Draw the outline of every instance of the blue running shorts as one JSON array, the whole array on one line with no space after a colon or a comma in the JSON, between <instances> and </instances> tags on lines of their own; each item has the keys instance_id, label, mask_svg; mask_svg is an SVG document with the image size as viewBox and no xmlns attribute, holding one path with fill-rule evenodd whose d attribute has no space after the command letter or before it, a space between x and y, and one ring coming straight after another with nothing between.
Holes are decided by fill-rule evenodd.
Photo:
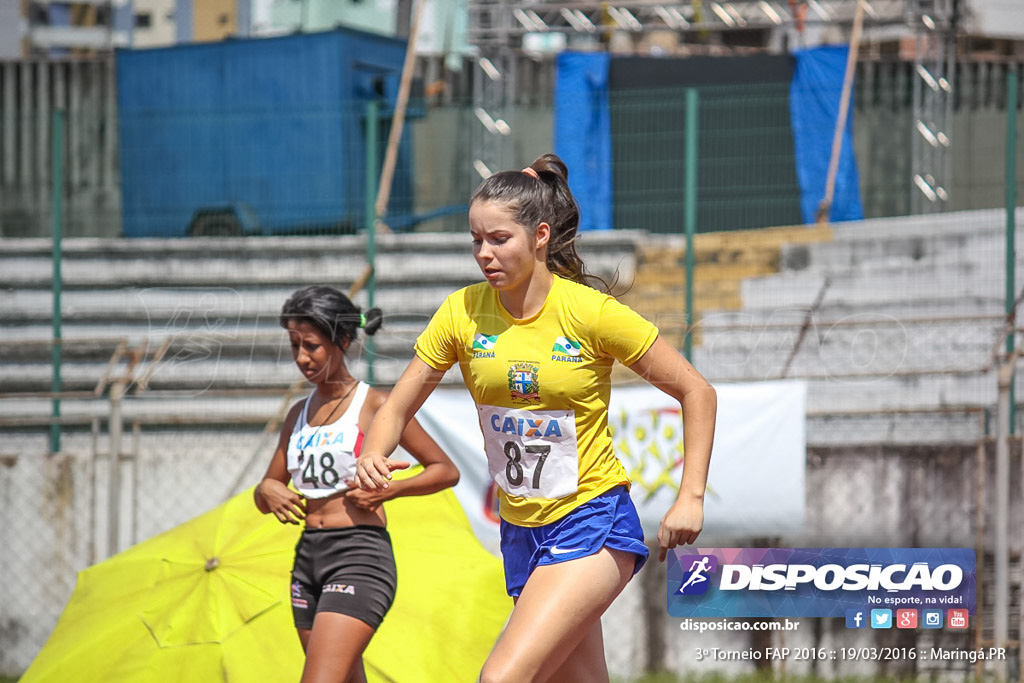
<instances>
[{"instance_id":1,"label":"blue running shorts","mask_svg":"<svg viewBox=\"0 0 1024 683\"><path fill-rule=\"evenodd\" d=\"M518 598L532 571L539 565L555 564L596 554L603 547L636 554L634 574L642 568L649 555L636 509L625 486L618 486L573 510L568 515L549 524L537 527L518 526L502 520L500 524L501 543L507 594Z\"/></svg>"}]
</instances>

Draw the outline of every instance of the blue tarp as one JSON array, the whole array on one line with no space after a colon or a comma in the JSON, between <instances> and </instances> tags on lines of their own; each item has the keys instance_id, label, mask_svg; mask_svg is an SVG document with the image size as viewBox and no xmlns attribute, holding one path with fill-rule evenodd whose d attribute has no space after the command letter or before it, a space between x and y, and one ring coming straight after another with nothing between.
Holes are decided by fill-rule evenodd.
<instances>
[{"instance_id":1,"label":"blue tarp","mask_svg":"<svg viewBox=\"0 0 1024 683\"><path fill-rule=\"evenodd\" d=\"M734 190L774 208L761 219L814 222L824 193L848 50L844 47L827 47L796 51L791 57L794 70L781 83L788 83L788 133L794 141L779 144L793 155L783 164L755 158L766 146L748 148L740 154L762 171L769 164L774 171L789 171L771 176L776 186L785 187L783 196L766 188L764 181L748 187L742 177L733 176ZM570 168L570 186L581 208L581 230L604 230L612 228L615 215L613 200L613 126L611 109L621 88L633 83L615 85L615 68L608 53L565 53L559 55L556 62L555 116L555 150ZM715 98L735 97L735 89L747 87L753 99L761 98L762 116L772 117L776 100L762 89L765 84L755 80L741 80L758 68L774 74L765 58L750 57L751 64L736 57L733 64L714 62L695 76L696 59L685 60L685 67L642 72L650 76L643 87L653 91L662 80L664 88L698 87L702 92L702 112L714 107ZM852 114L847 116L830 215L832 221L857 220L863 217L852 137ZM721 199L709 194L709 181L702 180L698 187L700 212L708 224L697 229L722 229L725 214L714 204ZM628 188L619 188L619 201L631 201ZM767 134L777 122L766 120L761 132ZM701 134L715 135L717 131L702 129ZM663 147L651 153L667 153ZM727 89L723 79L734 86ZM728 227L755 227L748 224Z\"/></svg>"},{"instance_id":2,"label":"blue tarp","mask_svg":"<svg viewBox=\"0 0 1024 683\"><path fill-rule=\"evenodd\" d=\"M801 191L801 210L805 223L813 223L824 195L836 121L838 117L845 68L848 52L848 47L820 47L793 52L796 64L790 88L790 116L794 140L797 175ZM858 220L864 218L859 189L859 177L853 149L852 107L850 107L845 125L829 221Z\"/></svg>"},{"instance_id":3,"label":"blue tarp","mask_svg":"<svg viewBox=\"0 0 1024 683\"><path fill-rule=\"evenodd\" d=\"M580 230L607 230L612 228L612 148L608 85L610 55L606 53L565 53L558 55L556 66L554 149L568 166L570 188L579 205L581 214Z\"/></svg>"},{"instance_id":4,"label":"blue tarp","mask_svg":"<svg viewBox=\"0 0 1024 683\"><path fill-rule=\"evenodd\" d=\"M241 205L248 207L266 234L329 230L344 231L360 229L365 223L366 102L382 99L381 148L386 142L388 109L396 93L407 45L402 41L346 28L318 33L135 50L116 51L124 230L126 237L183 236L195 211ZM403 134L389 210L398 216L412 213L411 140L407 127Z\"/></svg>"}]
</instances>

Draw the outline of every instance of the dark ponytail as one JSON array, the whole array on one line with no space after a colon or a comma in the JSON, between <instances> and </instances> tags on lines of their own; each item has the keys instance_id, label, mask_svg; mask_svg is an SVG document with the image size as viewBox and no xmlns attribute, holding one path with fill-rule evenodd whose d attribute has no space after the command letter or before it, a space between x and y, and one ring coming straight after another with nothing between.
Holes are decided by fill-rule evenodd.
<instances>
[{"instance_id":1,"label":"dark ponytail","mask_svg":"<svg viewBox=\"0 0 1024 683\"><path fill-rule=\"evenodd\" d=\"M364 333L369 336L373 336L383 325L383 314L380 308L372 307L363 315L361 320Z\"/></svg>"},{"instance_id":2,"label":"dark ponytail","mask_svg":"<svg viewBox=\"0 0 1024 683\"><path fill-rule=\"evenodd\" d=\"M471 198L470 204L479 201L491 201L504 205L512 214L516 222L524 226L532 233L540 223L547 222L551 229L551 236L547 247L546 264L550 271L564 278L590 286L598 282L607 292L608 286L602 279L589 274L576 249L576 242L579 223L579 210L568 184L568 168L558 156L551 152L539 157L523 171L505 171L494 174L481 183Z\"/></svg>"},{"instance_id":3,"label":"dark ponytail","mask_svg":"<svg viewBox=\"0 0 1024 683\"><path fill-rule=\"evenodd\" d=\"M291 295L282 307L279 323L282 328L286 328L290 320L299 320L313 325L332 340L338 347L344 349L356 337L358 329L362 328L366 334L372 336L383 326L383 315L381 309L374 307L364 313L350 301L346 295L331 286L313 285L298 290Z\"/></svg>"}]
</instances>

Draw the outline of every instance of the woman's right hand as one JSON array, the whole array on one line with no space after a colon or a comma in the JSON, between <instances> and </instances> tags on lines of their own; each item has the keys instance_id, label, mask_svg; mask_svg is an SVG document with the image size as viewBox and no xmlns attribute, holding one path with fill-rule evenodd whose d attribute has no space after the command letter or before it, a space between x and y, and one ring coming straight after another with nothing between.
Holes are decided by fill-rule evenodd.
<instances>
[{"instance_id":1,"label":"woman's right hand","mask_svg":"<svg viewBox=\"0 0 1024 683\"><path fill-rule=\"evenodd\" d=\"M306 517L306 500L282 482L272 479L263 479L259 486L259 493L271 513L282 523L300 524Z\"/></svg>"},{"instance_id":2,"label":"woman's right hand","mask_svg":"<svg viewBox=\"0 0 1024 683\"><path fill-rule=\"evenodd\" d=\"M410 466L410 462L394 461L380 455L371 455L364 452L357 459L354 482L360 489L374 491L382 490L387 488L392 477L391 472L398 469L405 469Z\"/></svg>"}]
</instances>

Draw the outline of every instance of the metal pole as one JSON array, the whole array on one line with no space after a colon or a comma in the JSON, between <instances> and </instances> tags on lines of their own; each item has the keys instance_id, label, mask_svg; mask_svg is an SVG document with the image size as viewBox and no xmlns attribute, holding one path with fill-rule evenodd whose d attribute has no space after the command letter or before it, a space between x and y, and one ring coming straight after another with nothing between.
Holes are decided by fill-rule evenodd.
<instances>
[{"instance_id":1,"label":"metal pole","mask_svg":"<svg viewBox=\"0 0 1024 683\"><path fill-rule=\"evenodd\" d=\"M375 100L369 100L367 104L366 114L365 209L364 214L366 241L367 276L365 285L367 292L368 309L374 307L376 281L375 276L376 236L376 227L378 215L376 209L376 191L379 145L379 103ZM372 337L366 336L364 340L367 368L366 382L372 385L374 381L375 347ZM410 44L409 50L413 49Z\"/></svg>"},{"instance_id":2,"label":"metal pole","mask_svg":"<svg viewBox=\"0 0 1024 683\"><path fill-rule=\"evenodd\" d=\"M1016 264L1015 241L1016 173L1017 120L1018 80L1015 68L1011 66L1007 73L1007 111L1005 161L1006 250L1005 293L1006 312L1009 320L1015 320L1014 302L1016 297L1015 272ZM1009 389L1010 400L1009 407L1010 414L1009 434L1015 434L1015 382L1011 374ZM1006 353L1011 356L1014 350L1015 336L1012 331L1006 336Z\"/></svg>"},{"instance_id":3,"label":"metal pole","mask_svg":"<svg viewBox=\"0 0 1024 683\"><path fill-rule=\"evenodd\" d=\"M645 672L649 674L659 674L667 671L666 662L667 651L666 632L665 585L667 580L666 563L658 563L650 562L645 565L640 575L642 594L641 609L644 623L646 651ZM652 556L658 552L658 541L648 541L648 547Z\"/></svg>"},{"instance_id":4,"label":"metal pole","mask_svg":"<svg viewBox=\"0 0 1024 683\"><path fill-rule=\"evenodd\" d=\"M828 223L834 195L835 183L841 153L843 136L848 118L849 103L859 50L864 11L864 0L858 0L856 5L839 107L834 133L826 179L824 197L819 204L816 222L820 225Z\"/></svg>"},{"instance_id":5,"label":"metal pole","mask_svg":"<svg viewBox=\"0 0 1024 683\"><path fill-rule=\"evenodd\" d=\"M51 391L57 395L62 389L61 373L62 357L62 315L61 311L62 279L62 237L63 215L63 110L55 109L52 114L52 296L52 331L51 360L52 368ZM61 449L61 431L59 420L61 413L60 399L55 397L52 401L51 414L54 420L50 427L50 453L58 453Z\"/></svg>"},{"instance_id":6,"label":"metal pole","mask_svg":"<svg viewBox=\"0 0 1024 683\"><path fill-rule=\"evenodd\" d=\"M107 540L108 550L108 557L115 555L120 550L119 535L120 499L121 495L120 472L120 460L123 425L121 413L121 400L126 387L120 382L116 382L109 388L110 412L108 428L109 438L109 465L110 469L108 473L108 536Z\"/></svg>"},{"instance_id":7,"label":"metal pole","mask_svg":"<svg viewBox=\"0 0 1024 683\"><path fill-rule=\"evenodd\" d=\"M975 506L975 526L976 576L983 578L986 564L985 551L987 545L986 524L988 495L987 490L987 442L989 435L990 416L988 408L979 412L979 431L983 436L978 440L976 457ZM984 633L982 628L975 623L974 646L976 650L982 647ZM984 582L979 579L976 584L976 598L979 605L983 602L985 589ZM980 680L980 672L985 662L979 660L975 669L975 680Z\"/></svg>"},{"instance_id":8,"label":"metal pole","mask_svg":"<svg viewBox=\"0 0 1024 683\"><path fill-rule=\"evenodd\" d=\"M1017 355L1014 349L1014 324L1006 337L1007 362L999 370L999 429L996 454L995 562L995 594L994 639L996 647L1006 647L1009 627L1009 553L1008 549L1009 499L1009 440L1014 431L1014 371ZM1007 75L1007 104L1006 163L1005 176L1007 221L1006 219L1005 275L1007 296L1006 305L1008 320L1015 321L1015 272L1016 265L1015 246L1015 215L1016 116L1017 84L1014 71L1011 67ZM1005 659L995 662L996 681L1003 682L1007 677L1007 665Z\"/></svg>"},{"instance_id":9,"label":"metal pole","mask_svg":"<svg viewBox=\"0 0 1024 683\"><path fill-rule=\"evenodd\" d=\"M1009 559L1008 542L1010 458L1009 450L1010 390L1017 354L1012 354L1000 368L998 374L998 407L995 475L994 554L994 647L1006 649L1008 638L1009 584ZM1001 683L1006 680L1007 669L1005 660L995 661L996 680Z\"/></svg>"},{"instance_id":10,"label":"metal pole","mask_svg":"<svg viewBox=\"0 0 1024 683\"><path fill-rule=\"evenodd\" d=\"M693 284L695 264L694 239L696 228L697 206L698 140L699 98L697 88L687 88L686 95L685 135L684 227L686 239L685 266L685 316L684 355L688 360L692 360L692 327L694 323L693 306Z\"/></svg>"},{"instance_id":11,"label":"metal pole","mask_svg":"<svg viewBox=\"0 0 1024 683\"><path fill-rule=\"evenodd\" d=\"M1019 86L1019 78L1015 67L1011 65L1008 69L1007 78L1007 100L1005 189L1007 252L1007 291L1015 290L1015 270L1016 266L1015 243L1015 217L1017 198L1017 166L1016 162ZM1018 679L1024 681L1024 603L1019 607L1018 624ZM1010 434L1014 433L1015 421L1015 393L1014 374L1011 367L1011 372L1009 388ZM1014 349L1015 335L1012 329L1006 340L1007 353L1012 360L1015 356ZM1012 294L1008 302L1008 319L1015 322L1014 298ZM1024 458L1022 458L1022 473L1024 473ZM1023 586L1024 577L1020 577Z\"/></svg>"},{"instance_id":12,"label":"metal pole","mask_svg":"<svg viewBox=\"0 0 1024 683\"><path fill-rule=\"evenodd\" d=\"M397 95L381 172L379 191L375 206L375 214L378 220L382 221L387 212L401 140L416 61L415 45L426 0L420 0L417 5L409 36Z\"/></svg>"}]
</instances>

